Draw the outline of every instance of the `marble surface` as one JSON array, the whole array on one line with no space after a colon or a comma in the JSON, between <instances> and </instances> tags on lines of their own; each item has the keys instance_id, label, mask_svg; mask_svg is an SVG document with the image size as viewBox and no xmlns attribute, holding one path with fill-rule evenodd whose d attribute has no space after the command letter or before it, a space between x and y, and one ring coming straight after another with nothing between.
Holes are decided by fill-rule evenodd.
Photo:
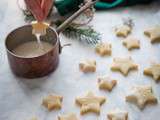
<instances>
[{"instance_id":1,"label":"marble surface","mask_svg":"<svg viewBox=\"0 0 160 120\"><path fill-rule=\"evenodd\" d=\"M60 56L60 63L58 69L53 73L43 78L31 80L19 78L13 75L10 70L8 65L4 43L5 38L8 33L13 29L24 24L25 24L23 15L16 5L16 0L1 0L0 3L0 120L29 120L33 116L37 116L41 120L56 120L58 115L67 113L71 112L75 112L79 116L81 120L106 120L107 112L117 107L129 111L129 120L159 120L160 114L160 104L152 106L148 106L142 111L132 104L126 103L124 98L129 91L130 87L134 85L139 85L148 84L153 86L154 93L155 93L158 99L160 99L160 84L155 82L149 77L143 76L143 69L151 64L156 62L160 62L160 44L150 44L149 39L143 35L143 30L151 26L159 24L160 20L160 12L159 3L154 3L150 5L146 6L137 6L129 8L128 7L122 8L101 12L97 12L94 19L91 24L95 27L94 28L102 34L102 40L112 43L113 48L113 52L112 57L108 57L102 58L95 54L93 48L87 46L80 43L75 40L68 39L61 35L62 44L67 43L72 43L72 46L64 48L62 53ZM130 17L134 20L135 24L132 35L133 35L140 39L141 45L141 49L128 52L127 49L122 46L122 41L113 34L113 28L118 25L122 23L122 18L127 18L125 17ZM93 114L89 114L82 116L79 115L79 107L75 105L74 100L76 96L84 95L88 91L92 91L98 95L102 95L107 97L107 101L101 108L101 113L99 117ZM126 77L125 77L118 73L114 73L110 71L110 66L113 58L119 56L121 57L126 56L131 56L139 66L138 72L132 72ZM58 111L47 112L47 110L41 106L41 101L43 97L50 93L56 93L64 96L64 98L62 110ZM118 84L116 88L110 93L98 90L97 85L97 77L100 75L108 75L118 80ZM93 74L89 74L85 75L78 70L78 64L80 60L86 59L87 58L93 58L97 60L97 72Z\"/></svg>"}]
</instances>

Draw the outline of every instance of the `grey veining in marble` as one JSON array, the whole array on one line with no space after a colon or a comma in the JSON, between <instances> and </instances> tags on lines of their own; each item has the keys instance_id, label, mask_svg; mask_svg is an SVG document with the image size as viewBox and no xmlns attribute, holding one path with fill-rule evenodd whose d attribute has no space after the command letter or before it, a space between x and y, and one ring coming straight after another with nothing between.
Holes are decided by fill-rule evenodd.
<instances>
[{"instance_id":1,"label":"grey veining in marble","mask_svg":"<svg viewBox=\"0 0 160 120\"><path fill-rule=\"evenodd\" d=\"M4 45L4 41L7 34L13 29L24 24L25 24L23 15L16 5L16 0L0 0L0 47L0 120L29 120L33 116L37 116L41 120L57 120L57 115L70 112L74 112L83 120L106 120L106 116L107 112L117 107L129 111L129 120L159 120L160 114L160 105L147 106L142 112L137 107L132 104L126 103L124 98L127 93L132 85L149 84L153 86L153 89L158 99L160 99L160 83L156 83L149 77L143 76L143 69L147 67L152 63L156 62L160 62L160 44L150 44L149 39L143 35L143 31L147 28L155 25L160 24L160 4L156 3L146 6L140 6L120 8L115 9L106 11L96 12L95 17L91 24L93 24L94 28L102 34L102 40L112 43L113 48L112 53L113 51L112 57L108 57L102 58L95 54L93 48L88 47L83 45L75 40L68 39L61 35L62 44L67 43L72 43L72 46L64 48L62 53L60 56L60 63L58 68L55 73L50 74L50 75L40 79L28 80L16 77L11 72L8 64ZM101 115L97 116L93 114L88 114L84 116L79 116L79 107L75 105L74 100L76 96L84 95L88 91L93 91L98 95L102 95L107 97L107 102L102 106L101 111ZM133 30L132 35L140 39L141 45L141 50L134 50L130 52L123 46L121 39L116 37L113 31L114 27L122 23L122 19L127 17L131 17L134 21L135 25ZM126 77L125 77L118 73L114 73L110 71L110 65L112 62L113 57L117 57L119 56L131 56L139 66L138 72L132 72ZM41 106L41 101L43 97L50 93L56 93L64 96L64 98L62 110L49 112ZM97 75L109 75L118 80L118 86L110 93L98 90L97 85ZM94 74L88 74L86 75L78 71L78 64L80 60L86 59L87 58L93 58L97 60L97 72Z\"/></svg>"}]
</instances>

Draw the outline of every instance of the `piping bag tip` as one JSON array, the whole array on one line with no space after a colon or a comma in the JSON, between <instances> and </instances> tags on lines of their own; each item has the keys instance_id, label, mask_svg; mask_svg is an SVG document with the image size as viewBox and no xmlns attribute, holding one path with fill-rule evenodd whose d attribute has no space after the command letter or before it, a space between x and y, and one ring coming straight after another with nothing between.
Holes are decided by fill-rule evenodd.
<instances>
[{"instance_id":1,"label":"piping bag tip","mask_svg":"<svg viewBox=\"0 0 160 120\"><path fill-rule=\"evenodd\" d=\"M49 28L49 24L45 22L32 21L34 22L31 23L32 27L32 34L36 34L45 35L46 33L47 28Z\"/></svg>"}]
</instances>

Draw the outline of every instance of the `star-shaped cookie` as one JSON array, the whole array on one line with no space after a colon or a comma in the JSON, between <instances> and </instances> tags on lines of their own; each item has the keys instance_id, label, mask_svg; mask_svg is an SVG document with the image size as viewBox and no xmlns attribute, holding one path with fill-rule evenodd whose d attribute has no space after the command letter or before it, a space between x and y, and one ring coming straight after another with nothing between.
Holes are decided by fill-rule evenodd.
<instances>
[{"instance_id":1,"label":"star-shaped cookie","mask_svg":"<svg viewBox=\"0 0 160 120\"><path fill-rule=\"evenodd\" d=\"M154 27L144 31L144 34L150 38L151 39L151 43L158 42L160 42L160 26L156 26Z\"/></svg>"},{"instance_id":2,"label":"star-shaped cookie","mask_svg":"<svg viewBox=\"0 0 160 120\"><path fill-rule=\"evenodd\" d=\"M111 70L114 71L119 71L124 75L126 76L126 74L127 76L130 70L132 70L136 69L134 70L138 69L138 65L134 63L134 62L131 57L126 57L128 58L115 58L113 59L113 63L111 67Z\"/></svg>"},{"instance_id":3,"label":"star-shaped cookie","mask_svg":"<svg viewBox=\"0 0 160 120\"><path fill-rule=\"evenodd\" d=\"M147 85L143 85L145 86L137 86L133 87L131 93L127 96L126 97L126 101L129 102L136 104L140 109L143 109L147 104L152 103L157 103L157 99L154 95L152 89L152 87Z\"/></svg>"},{"instance_id":4,"label":"star-shaped cookie","mask_svg":"<svg viewBox=\"0 0 160 120\"><path fill-rule=\"evenodd\" d=\"M34 117L33 117L29 120L38 120L38 118Z\"/></svg>"},{"instance_id":5,"label":"star-shaped cookie","mask_svg":"<svg viewBox=\"0 0 160 120\"><path fill-rule=\"evenodd\" d=\"M71 113L70 114L58 116L58 120L79 120L76 115L77 114Z\"/></svg>"},{"instance_id":6,"label":"star-shaped cookie","mask_svg":"<svg viewBox=\"0 0 160 120\"><path fill-rule=\"evenodd\" d=\"M154 64L150 67L145 69L144 72L145 75L153 76L153 78L157 81L159 81L160 79L160 64Z\"/></svg>"},{"instance_id":7,"label":"star-shaped cookie","mask_svg":"<svg viewBox=\"0 0 160 120\"><path fill-rule=\"evenodd\" d=\"M136 49L140 48L140 41L133 37L129 37L123 40L123 44L126 48L127 47L128 50Z\"/></svg>"},{"instance_id":8,"label":"star-shaped cookie","mask_svg":"<svg viewBox=\"0 0 160 120\"><path fill-rule=\"evenodd\" d=\"M92 92L88 92L88 94L86 96L82 97L80 97L76 98L76 103L81 106L81 111L80 112L82 115L89 112L93 112L99 114L100 114L100 106L105 102L106 98L105 97L101 97L95 96Z\"/></svg>"},{"instance_id":9,"label":"star-shaped cookie","mask_svg":"<svg viewBox=\"0 0 160 120\"><path fill-rule=\"evenodd\" d=\"M54 109L61 109L61 105L62 103L63 97L58 95L51 95L47 96L47 97L43 99L42 104L44 106L50 111Z\"/></svg>"},{"instance_id":10,"label":"star-shaped cookie","mask_svg":"<svg viewBox=\"0 0 160 120\"><path fill-rule=\"evenodd\" d=\"M119 37L127 37L130 32L131 32L132 28L130 26L126 25L122 25L122 26L116 28L115 31L116 35Z\"/></svg>"},{"instance_id":11,"label":"star-shaped cookie","mask_svg":"<svg viewBox=\"0 0 160 120\"><path fill-rule=\"evenodd\" d=\"M101 56L111 55L111 51L112 47L111 44L107 43L100 43L96 45L95 51Z\"/></svg>"},{"instance_id":12,"label":"star-shaped cookie","mask_svg":"<svg viewBox=\"0 0 160 120\"><path fill-rule=\"evenodd\" d=\"M86 60L79 63L79 69L83 72L85 73L94 72L96 71L96 61L94 60Z\"/></svg>"},{"instance_id":13,"label":"star-shaped cookie","mask_svg":"<svg viewBox=\"0 0 160 120\"><path fill-rule=\"evenodd\" d=\"M128 112L118 109L116 109L112 111L107 114L108 120L128 120Z\"/></svg>"},{"instance_id":14,"label":"star-shaped cookie","mask_svg":"<svg viewBox=\"0 0 160 120\"><path fill-rule=\"evenodd\" d=\"M117 82L116 80L112 80L110 77L102 76L104 77L99 77L98 80L99 89L107 90L110 91L116 86Z\"/></svg>"}]
</instances>

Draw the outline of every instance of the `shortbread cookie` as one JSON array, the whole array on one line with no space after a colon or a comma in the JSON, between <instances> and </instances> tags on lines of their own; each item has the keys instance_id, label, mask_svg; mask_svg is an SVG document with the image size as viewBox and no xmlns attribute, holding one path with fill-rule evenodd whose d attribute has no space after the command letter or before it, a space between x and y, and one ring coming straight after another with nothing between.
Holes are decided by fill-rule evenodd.
<instances>
[{"instance_id":1,"label":"shortbread cookie","mask_svg":"<svg viewBox=\"0 0 160 120\"><path fill-rule=\"evenodd\" d=\"M58 95L51 95L47 96L47 97L43 99L42 104L43 105L50 111L54 109L61 109L62 104L61 106L63 98L63 97Z\"/></svg>"},{"instance_id":2,"label":"shortbread cookie","mask_svg":"<svg viewBox=\"0 0 160 120\"><path fill-rule=\"evenodd\" d=\"M157 99L153 93L152 88L153 87L145 85L143 86L139 86L133 87L131 93L127 96L126 97L126 101L136 104L140 109L143 109L147 104L152 103L157 103Z\"/></svg>"},{"instance_id":3,"label":"shortbread cookie","mask_svg":"<svg viewBox=\"0 0 160 120\"><path fill-rule=\"evenodd\" d=\"M112 80L111 78L107 77L103 76L105 77L99 77L98 80L99 89L107 90L110 91L116 86L117 82L116 80Z\"/></svg>"},{"instance_id":4,"label":"shortbread cookie","mask_svg":"<svg viewBox=\"0 0 160 120\"><path fill-rule=\"evenodd\" d=\"M114 110L110 112L107 114L108 120L128 120L128 113L129 112L125 111L119 109L115 109L117 110Z\"/></svg>"},{"instance_id":5,"label":"shortbread cookie","mask_svg":"<svg viewBox=\"0 0 160 120\"><path fill-rule=\"evenodd\" d=\"M156 42L160 42L160 26L156 26L154 27L144 31L144 34L150 38L151 42L152 43Z\"/></svg>"},{"instance_id":6,"label":"shortbread cookie","mask_svg":"<svg viewBox=\"0 0 160 120\"><path fill-rule=\"evenodd\" d=\"M95 96L92 92L88 92L88 94L86 96L82 97L80 97L76 98L76 103L81 106L81 112L80 112L82 115L89 112L93 112L99 114L100 114L100 106L105 102L106 98L105 97L101 97Z\"/></svg>"},{"instance_id":7,"label":"shortbread cookie","mask_svg":"<svg viewBox=\"0 0 160 120\"><path fill-rule=\"evenodd\" d=\"M157 81L159 81L160 79L160 64L155 64L151 66L152 67L147 68L144 70L144 74L147 75L151 76Z\"/></svg>"},{"instance_id":8,"label":"shortbread cookie","mask_svg":"<svg viewBox=\"0 0 160 120\"><path fill-rule=\"evenodd\" d=\"M58 116L58 120L79 120L76 115L77 114L71 113L70 114Z\"/></svg>"},{"instance_id":9,"label":"shortbread cookie","mask_svg":"<svg viewBox=\"0 0 160 120\"><path fill-rule=\"evenodd\" d=\"M29 120L38 120L38 118L34 117L33 117Z\"/></svg>"},{"instance_id":10,"label":"shortbread cookie","mask_svg":"<svg viewBox=\"0 0 160 120\"><path fill-rule=\"evenodd\" d=\"M115 58L113 59L113 63L111 67L111 70L114 71L119 71L124 75L126 76L126 74L127 76L130 70L134 70L138 69L138 65L134 63L134 62L131 57L126 57L128 58Z\"/></svg>"},{"instance_id":11,"label":"shortbread cookie","mask_svg":"<svg viewBox=\"0 0 160 120\"><path fill-rule=\"evenodd\" d=\"M43 22L39 22L35 21L33 22L32 23L32 33L35 34L45 35L46 33L46 31L49 26L49 24Z\"/></svg>"},{"instance_id":12,"label":"shortbread cookie","mask_svg":"<svg viewBox=\"0 0 160 120\"><path fill-rule=\"evenodd\" d=\"M131 27L127 25L122 25L124 26L117 27L115 30L116 35L119 37L127 37L129 33L131 33L132 28Z\"/></svg>"},{"instance_id":13,"label":"shortbread cookie","mask_svg":"<svg viewBox=\"0 0 160 120\"><path fill-rule=\"evenodd\" d=\"M123 40L123 45L129 50L135 49L139 49L140 47L140 41L133 37L129 37Z\"/></svg>"},{"instance_id":14,"label":"shortbread cookie","mask_svg":"<svg viewBox=\"0 0 160 120\"><path fill-rule=\"evenodd\" d=\"M101 56L111 55L111 51L112 47L111 44L107 43L100 43L96 45L95 51Z\"/></svg>"},{"instance_id":15,"label":"shortbread cookie","mask_svg":"<svg viewBox=\"0 0 160 120\"><path fill-rule=\"evenodd\" d=\"M82 72L86 73L91 72L95 72L96 70L96 61L94 60L88 60L80 62L79 67Z\"/></svg>"}]
</instances>

